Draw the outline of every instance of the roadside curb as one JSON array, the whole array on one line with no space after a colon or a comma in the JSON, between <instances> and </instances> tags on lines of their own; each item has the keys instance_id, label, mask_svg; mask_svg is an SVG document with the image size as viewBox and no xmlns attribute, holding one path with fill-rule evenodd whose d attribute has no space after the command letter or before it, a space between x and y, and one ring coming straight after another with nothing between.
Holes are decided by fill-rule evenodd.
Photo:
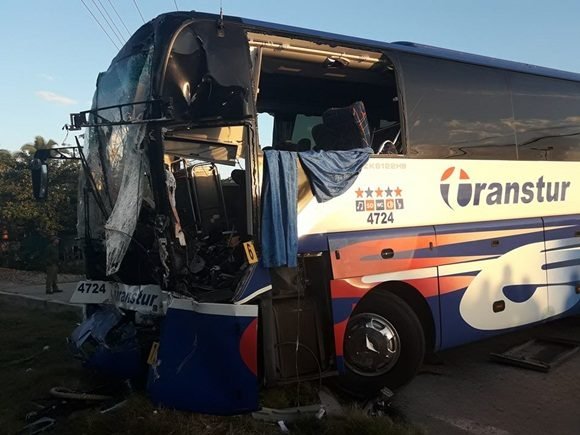
<instances>
[{"instance_id":1,"label":"roadside curb","mask_svg":"<svg viewBox=\"0 0 580 435\"><path fill-rule=\"evenodd\" d=\"M62 312L71 312L76 314L80 317L82 317L83 311L83 306L69 303L52 299L39 298L39 297L8 292L4 291L0 291L0 302L4 302L19 306L30 307L40 309L44 309L48 311L57 313Z\"/></svg>"}]
</instances>

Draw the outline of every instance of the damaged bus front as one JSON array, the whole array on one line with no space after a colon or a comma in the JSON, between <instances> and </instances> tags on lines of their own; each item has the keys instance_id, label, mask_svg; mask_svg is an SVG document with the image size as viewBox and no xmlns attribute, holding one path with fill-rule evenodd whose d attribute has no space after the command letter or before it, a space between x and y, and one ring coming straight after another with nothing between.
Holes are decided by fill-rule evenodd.
<instances>
[{"instance_id":1,"label":"damaged bus front","mask_svg":"<svg viewBox=\"0 0 580 435\"><path fill-rule=\"evenodd\" d=\"M86 128L84 147L77 148L85 172L80 182L79 235L84 241L88 280L79 283L72 300L86 305L87 318L72 335L71 345L88 365L122 378L146 378L151 399L164 406L218 414L240 413L258 408L258 387L337 375L343 388L359 396L402 385L418 372L425 354L580 311L577 238L580 233L578 162L580 158L580 75L408 43L385 43L250 20L180 11L160 16L139 29L98 79L92 110L71 115L72 129ZM36 197L46 197L47 168L40 150L32 170Z\"/></svg>"},{"instance_id":2,"label":"damaged bus front","mask_svg":"<svg viewBox=\"0 0 580 435\"><path fill-rule=\"evenodd\" d=\"M245 412L258 408L258 386L314 379L343 373L347 389L364 395L386 385L385 375L392 375L388 385L403 383L417 368L423 353L398 364L398 337L391 333L390 324L367 319L354 325L353 341L343 349L345 327L356 300L331 297L332 263L330 245L344 244L348 238L332 240L325 233L364 229L353 227L355 181L372 153L398 155L401 151L398 96L393 65L380 49L359 48L354 42L341 45L318 36L295 33L296 29L204 14L179 12L162 15L140 28L116 56L108 70L99 75L92 109L71 115L71 129L86 128L84 148L78 147L84 172L80 185L78 232L84 242L87 280L79 283L71 301L86 304L86 321L73 332L70 344L87 365L121 378L147 377L147 389L154 402L181 409L222 414ZM259 143L258 122L271 129L271 143ZM386 226L392 223L392 213L376 213ZM351 195L333 208L319 203L335 203L350 188ZM363 285L358 299L371 287Z\"/></svg>"},{"instance_id":3,"label":"damaged bus front","mask_svg":"<svg viewBox=\"0 0 580 435\"><path fill-rule=\"evenodd\" d=\"M257 305L235 304L242 293L250 293L268 284L255 273L255 248L259 178L254 142L255 126L250 54L247 38L239 24L194 17L190 14L170 14L157 18L138 30L115 58L107 71L99 75L92 110L71 115L72 129L86 127L83 165L86 175L81 181L78 231L85 244L87 281L79 283L71 301L87 304L87 320L74 332L71 343L87 364L115 376L135 378L143 375L149 358L148 388L154 400L169 406L214 413L236 413L257 408Z\"/></svg>"}]
</instances>

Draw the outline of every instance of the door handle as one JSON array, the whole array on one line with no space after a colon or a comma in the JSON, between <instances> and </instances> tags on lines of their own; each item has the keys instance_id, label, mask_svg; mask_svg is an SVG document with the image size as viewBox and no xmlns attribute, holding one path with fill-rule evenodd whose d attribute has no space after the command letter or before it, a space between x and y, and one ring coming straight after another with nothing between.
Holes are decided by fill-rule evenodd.
<instances>
[{"instance_id":1,"label":"door handle","mask_svg":"<svg viewBox=\"0 0 580 435\"><path fill-rule=\"evenodd\" d=\"M389 259L394 257L394 250L390 248L386 248L381 251L381 258L384 259Z\"/></svg>"}]
</instances>

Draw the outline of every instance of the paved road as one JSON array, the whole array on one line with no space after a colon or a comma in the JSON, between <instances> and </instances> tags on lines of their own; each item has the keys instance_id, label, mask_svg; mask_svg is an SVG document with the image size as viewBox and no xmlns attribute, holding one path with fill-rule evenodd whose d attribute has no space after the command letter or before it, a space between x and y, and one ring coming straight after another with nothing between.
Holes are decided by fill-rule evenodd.
<instances>
[{"instance_id":1,"label":"paved road","mask_svg":"<svg viewBox=\"0 0 580 435\"><path fill-rule=\"evenodd\" d=\"M64 292L46 295L44 284L36 284L28 282L18 282L18 280L0 280L0 298L9 300L13 303L17 304L35 306L41 306L53 311L70 310L81 312L82 307L80 305L72 304L69 301L74 290L77 284L77 279L69 276L66 282L59 282L59 287Z\"/></svg>"},{"instance_id":2,"label":"paved road","mask_svg":"<svg viewBox=\"0 0 580 435\"><path fill-rule=\"evenodd\" d=\"M580 351L547 373L543 373L496 363L489 361L489 352L502 352L513 345L522 343L533 337L552 336L580 340L580 318L571 318L549 323L526 331L511 334L440 353L441 365L425 365L420 375L408 385L398 391L393 405L407 415L411 421L424 424L432 434L475 434L479 435L536 434L580 434L580 413L576 402L580 397Z\"/></svg>"},{"instance_id":3,"label":"paved road","mask_svg":"<svg viewBox=\"0 0 580 435\"><path fill-rule=\"evenodd\" d=\"M17 294L24 297L36 298L46 300L50 300L68 303L73 292L76 287L77 282L70 282L68 283L59 283L59 287L64 292L48 295L46 294L44 285L9 285L5 283L0 283L0 291L4 293Z\"/></svg>"}]
</instances>

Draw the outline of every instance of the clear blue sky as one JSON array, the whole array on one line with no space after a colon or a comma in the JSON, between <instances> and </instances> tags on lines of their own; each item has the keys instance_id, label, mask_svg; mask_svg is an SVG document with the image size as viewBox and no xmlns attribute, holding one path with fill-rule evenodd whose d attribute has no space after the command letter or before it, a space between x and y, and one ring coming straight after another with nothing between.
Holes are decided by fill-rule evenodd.
<instances>
[{"instance_id":1,"label":"clear blue sky","mask_svg":"<svg viewBox=\"0 0 580 435\"><path fill-rule=\"evenodd\" d=\"M571 71L580 72L580 2L576 0L555 0L551 1L525 0L306 0L223 0L224 14L233 15L385 41L408 40L463 51ZM61 142L65 137L61 128L68 120L68 113L89 109L98 72L106 70L117 50L96 23L80 0L19 0L2 3L0 7L0 148L15 150L38 135ZM98 18L104 22L94 4L102 4L117 23L126 39L125 29L119 22L109 3L113 3L131 33L143 23L133 1L137 3L146 21L175 7L174 0L83 0ZM219 11L219 0L176 0L179 10ZM73 144L72 136L66 141Z\"/></svg>"}]
</instances>

